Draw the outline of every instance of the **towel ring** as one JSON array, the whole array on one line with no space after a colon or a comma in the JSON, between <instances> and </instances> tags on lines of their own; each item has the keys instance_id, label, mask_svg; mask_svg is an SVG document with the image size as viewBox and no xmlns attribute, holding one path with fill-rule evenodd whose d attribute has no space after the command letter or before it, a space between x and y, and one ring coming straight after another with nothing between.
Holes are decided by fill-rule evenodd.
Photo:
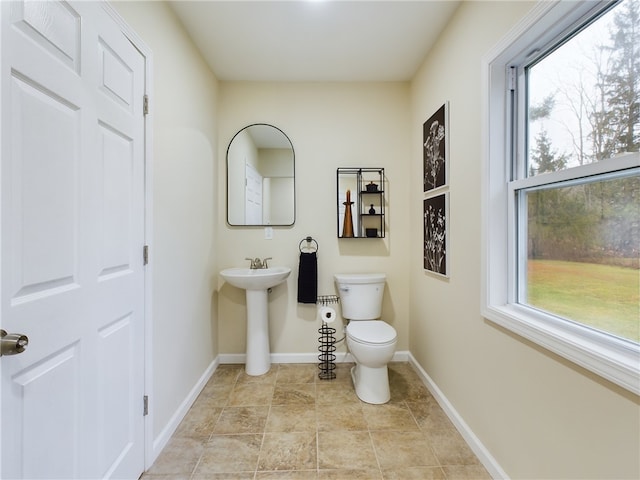
<instances>
[{"instance_id":1,"label":"towel ring","mask_svg":"<svg viewBox=\"0 0 640 480\"><path fill-rule=\"evenodd\" d=\"M317 252L319 248L317 241L310 236L308 236L302 240L301 241L299 245L299 248L300 252L303 252L303 248L311 251L309 253ZM304 247L302 245L305 240L308 244ZM311 242L315 243L315 246L311 245Z\"/></svg>"}]
</instances>

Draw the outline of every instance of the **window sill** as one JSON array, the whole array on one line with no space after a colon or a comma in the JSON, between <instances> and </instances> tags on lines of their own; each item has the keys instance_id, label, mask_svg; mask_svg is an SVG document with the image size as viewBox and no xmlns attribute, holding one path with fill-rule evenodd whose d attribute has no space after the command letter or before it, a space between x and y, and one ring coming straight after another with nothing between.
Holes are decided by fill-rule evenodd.
<instances>
[{"instance_id":1,"label":"window sill","mask_svg":"<svg viewBox=\"0 0 640 480\"><path fill-rule=\"evenodd\" d=\"M566 322L528 307L510 304L499 306L486 306L482 314L485 318L595 373L635 394L640 396L640 345L605 334L580 325Z\"/></svg>"}]
</instances>

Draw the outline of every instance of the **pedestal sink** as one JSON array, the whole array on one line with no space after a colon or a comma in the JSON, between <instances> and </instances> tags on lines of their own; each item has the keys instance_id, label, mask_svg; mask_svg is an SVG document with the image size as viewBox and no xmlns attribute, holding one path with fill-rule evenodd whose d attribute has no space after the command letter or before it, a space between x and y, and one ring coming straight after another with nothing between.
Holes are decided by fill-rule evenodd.
<instances>
[{"instance_id":1,"label":"pedestal sink","mask_svg":"<svg viewBox=\"0 0 640 480\"><path fill-rule=\"evenodd\" d=\"M285 281L291 272L289 267L270 267L262 269L238 268L229 268L221 271L220 274L225 281L231 285L246 290L247 316L247 327L246 360L245 370L248 375L259 376L269 371L271 363L270 358L269 335L268 302L268 289Z\"/></svg>"}]
</instances>

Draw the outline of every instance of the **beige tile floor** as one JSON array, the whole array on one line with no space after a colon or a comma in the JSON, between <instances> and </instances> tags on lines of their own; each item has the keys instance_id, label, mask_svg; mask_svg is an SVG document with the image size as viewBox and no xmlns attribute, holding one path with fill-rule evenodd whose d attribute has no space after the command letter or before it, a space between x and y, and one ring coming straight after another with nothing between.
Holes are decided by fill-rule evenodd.
<instances>
[{"instance_id":1,"label":"beige tile floor","mask_svg":"<svg viewBox=\"0 0 640 480\"><path fill-rule=\"evenodd\" d=\"M349 372L352 364L338 364L335 380L319 380L316 364L275 364L267 374L257 377L245 375L242 365L220 365L151 469L142 476L143 480L290 479L331 479L342 480L355 479L400 480L423 479L490 479L489 475L423 384L410 364L399 362L388 365L392 399L385 405L371 405L360 401L355 394Z\"/></svg>"}]
</instances>

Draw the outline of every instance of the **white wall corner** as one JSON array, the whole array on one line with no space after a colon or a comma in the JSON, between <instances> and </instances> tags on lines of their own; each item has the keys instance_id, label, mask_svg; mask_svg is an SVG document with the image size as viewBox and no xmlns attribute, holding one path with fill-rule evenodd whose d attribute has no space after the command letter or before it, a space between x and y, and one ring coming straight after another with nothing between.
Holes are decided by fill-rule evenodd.
<instances>
[{"instance_id":1,"label":"white wall corner","mask_svg":"<svg viewBox=\"0 0 640 480\"><path fill-rule=\"evenodd\" d=\"M412 355L408 351L408 360L416 370L418 374L440 406L486 469L493 479L501 479L508 480L509 478L507 474L498 463L488 450L474 433L444 394Z\"/></svg>"},{"instance_id":2,"label":"white wall corner","mask_svg":"<svg viewBox=\"0 0 640 480\"><path fill-rule=\"evenodd\" d=\"M220 358L218 356L207 368L167 423L158 436L153 439L152 449L144 470L148 470L156 460L173 435L195 401L217 368L220 363Z\"/></svg>"}]
</instances>

